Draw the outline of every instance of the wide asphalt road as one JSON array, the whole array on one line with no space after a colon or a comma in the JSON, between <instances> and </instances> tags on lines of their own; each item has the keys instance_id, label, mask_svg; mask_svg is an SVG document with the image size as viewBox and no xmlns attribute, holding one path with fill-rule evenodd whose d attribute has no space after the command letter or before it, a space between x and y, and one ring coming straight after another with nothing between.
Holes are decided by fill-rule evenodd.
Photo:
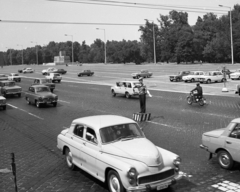
<instances>
[{"instance_id":1,"label":"wide asphalt road","mask_svg":"<svg viewBox=\"0 0 240 192\"><path fill-rule=\"evenodd\" d=\"M67 169L64 158L60 153L56 147L57 135L65 128L69 126L72 120L83 116L110 114L125 116L131 118L133 113L139 111L139 102L138 98L127 99L122 96L111 97L110 88L106 73L111 78L118 79L118 75L123 78L118 70L110 70L101 75L96 74L94 78L88 77L84 77L79 80L76 76L76 68L63 77L64 81L60 84L56 84L56 89L54 92L59 96L59 102L57 107L43 107L39 109L32 105L27 105L23 93L21 98L11 97L7 99L8 105L6 111L1 111L0 118L0 148L2 152L0 155L0 169L10 169L10 153L14 152L16 156L17 174L19 191L107 191L106 186L80 170L72 172ZM220 168L215 158L209 161L207 152L199 148L202 133L208 131L224 127L233 119L239 117L240 101L238 97L232 97L207 95L207 105L201 107L197 104L189 105L186 102L187 94L179 92L159 91L151 90L152 98L147 98L147 111L152 114L151 120L147 122L143 122L139 123L144 130L146 137L151 140L154 144L178 154L182 159L181 171L183 172L184 178L176 185L171 188L163 191L174 191L178 192L187 191L222 191L211 186L224 181L230 181L236 184L240 183L240 168L238 164L231 172ZM0 187L5 191L14 191L11 173L0 173ZM36 74L26 74L19 85L23 88L23 92L27 90L32 81L32 77L36 76L41 77L41 70L36 67ZM127 76L125 72L121 72L123 76ZM168 76L165 74L160 74L161 77Z\"/></svg>"}]
</instances>

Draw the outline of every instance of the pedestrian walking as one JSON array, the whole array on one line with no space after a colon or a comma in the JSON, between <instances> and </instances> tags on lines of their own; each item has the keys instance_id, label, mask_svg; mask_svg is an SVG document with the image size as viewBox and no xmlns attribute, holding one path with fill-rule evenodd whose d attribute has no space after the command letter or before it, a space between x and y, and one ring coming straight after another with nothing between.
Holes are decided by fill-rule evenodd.
<instances>
[{"instance_id":1,"label":"pedestrian walking","mask_svg":"<svg viewBox=\"0 0 240 192\"><path fill-rule=\"evenodd\" d=\"M152 96L149 91L148 91L146 87L143 83L143 78L141 78L143 77L139 78L139 83L140 83L137 87L139 91L139 95L140 107L140 113L146 113L146 94L150 95L149 96L149 97L153 97Z\"/></svg>"}]
</instances>

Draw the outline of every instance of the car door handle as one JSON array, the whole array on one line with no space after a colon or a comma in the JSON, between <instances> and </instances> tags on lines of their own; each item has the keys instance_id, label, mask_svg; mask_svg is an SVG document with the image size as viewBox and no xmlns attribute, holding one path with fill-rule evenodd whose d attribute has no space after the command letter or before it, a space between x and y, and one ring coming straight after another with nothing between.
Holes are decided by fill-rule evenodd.
<instances>
[{"instance_id":1,"label":"car door handle","mask_svg":"<svg viewBox=\"0 0 240 192\"><path fill-rule=\"evenodd\" d=\"M232 142L228 141L225 142L228 144L232 144Z\"/></svg>"}]
</instances>

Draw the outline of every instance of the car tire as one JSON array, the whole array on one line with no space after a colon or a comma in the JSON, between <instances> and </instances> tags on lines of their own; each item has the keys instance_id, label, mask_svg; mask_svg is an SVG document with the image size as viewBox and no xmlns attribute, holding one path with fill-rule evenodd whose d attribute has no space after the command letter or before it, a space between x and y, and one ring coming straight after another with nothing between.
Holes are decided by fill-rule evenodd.
<instances>
[{"instance_id":1,"label":"car tire","mask_svg":"<svg viewBox=\"0 0 240 192\"><path fill-rule=\"evenodd\" d=\"M57 102L55 102L54 104L53 102L53 107L56 107L57 106Z\"/></svg>"},{"instance_id":2,"label":"car tire","mask_svg":"<svg viewBox=\"0 0 240 192\"><path fill-rule=\"evenodd\" d=\"M113 97L117 96L116 95L115 91L113 89L111 92Z\"/></svg>"},{"instance_id":3,"label":"car tire","mask_svg":"<svg viewBox=\"0 0 240 192\"><path fill-rule=\"evenodd\" d=\"M224 78L220 81L222 82L226 82L226 79Z\"/></svg>"},{"instance_id":4,"label":"car tire","mask_svg":"<svg viewBox=\"0 0 240 192\"><path fill-rule=\"evenodd\" d=\"M55 89L50 89L50 90L53 94L53 90Z\"/></svg>"},{"instance_id":5,"label":"car tire","mask_svg":"<svg viewBox=\"0 0 240 192\"><path fill-rule=\"evenodd\" d=\"M231 156L228 152L224 150L220 150L217 154L217 158L219 163L222 168L227 169L229 170L233 168L234 164L234 162Z\"/></svg>"},{"instance_id":6,"label":"car tire","mask_svg":"<svg viewBox=\"0 0 240 192\"><path fill-rule=\"evenodd\" d=\"M125 190L123 186L120 178L117 172L113 170L110 170L108 173L107 178L107 182L108 188L110 192L124 192Z\"/></svg>"},{"instance_id":7,"label":"car tire","mask_svg":"<svg viewBox=\"0 0 240 192\"><path fill-rule=\"evenodd\" d=\"M60 81L62 80L58 80L58 83L62 82Z\"/></svg>"},{"instance_id":8,"label":"car tire","mask_svg":"<svg viewBox=\"0 0 240 192\"><path fill-rule=\"evenodd\" d=\"M191 82L195 82L195 79L193 78L192 77Z\"/></svg>"},{"instance_id":9,"label":"car tire","mask_svg":"<svg viewBox=\"0 0 240 192\"><path fill-rule=\"evenodd\" d=\"M6 106L1 107L4 109L2 110L6 110Z\"/></svg>"},{"instance_id":10,"label":"car tire","mask_svg":"<svg viewBox=\"0 0 240 192\"><path fill-rule=\"evenodd\" d=\"M141 78L139 77L141 76L136 76L137 79Z\"/></svg>"},{"instance_id":11,"label":"car tire","mask_svg":"<svg viewBox=\"0 0 240 192\"><path fill-rule=\"evenodd\" d=\"M174 80L170 79L171 82L174 82L172 81Z\"/></svg>"},{"instance_id":12,"label":"car tire","mask_svg":"<svg viewBox=\"0 0 240 192\"><path fill-rule=\"evenodd\" d=\"M40 108L41 107L41 103L38 101L35 102L37 108Z\"/></svg>"},{"instance_id":13,"label":"car tire","mask_svg":"<svg viewBox=\"0 0 240 192\"><path fill-rule=\"evenodd\" d=\"M211 80L209 79L205 82L208 84L212 83L211 82Z\"/></svg>"},{"instance_id":14,"label":"car tire","mask_svg":"<svg viewBox=\"0 0 240 192\"><path fill-rule=\"evenodd\" d=\"M18 97L20 98L21 97L21 93L18 93Z\"/></svg>"},{"instance_id":15,"label":"car tire","mask_svg":"<svg viewBox=\"0 0 240 192\"><path fill-rule=\"evenodd\" d=\"M125 94L125 96L128 100L131 96L127 91Z\"/></svg>"},{"instance_id":16,"label":"car tire","mask_svg":"<svg viewBox=\"0 0 240 192\"><path fill-rule=\"evenodd\" d=\"M238 89L238 93L240 97L240 89Z\"/></svg>"},{"instance_id":17,"label":"car tire","mask_svg":"<svg viewBox=\"0 0 240 192\"><path fill-rule=\"evenodd\" d=\"M29 98L27 96L26 98L27 104L30 105L31 103Z\"/></svg>"},{"instance_id":18,"label":"car tire","mask_svg":"<svg viewBox=\"0 0 240 192\"><path fill-rule=\"evenodd\" d=\"M76 166L74 165L72 161L73 161L73 159L71 151L70 152L69 148L66 148L65 151L65 156L67 165L70 170L75 170Z\"/></svg>"}]
</instances>

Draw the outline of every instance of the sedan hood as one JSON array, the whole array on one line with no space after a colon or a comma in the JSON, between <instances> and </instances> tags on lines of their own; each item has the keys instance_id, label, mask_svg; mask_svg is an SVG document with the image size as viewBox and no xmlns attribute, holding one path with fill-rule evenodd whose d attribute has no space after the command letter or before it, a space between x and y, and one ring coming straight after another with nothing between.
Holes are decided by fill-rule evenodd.
<instances>
[{"instance_id":1,"label":"sedan hood","mask_svg":"<svg viewBox=\"0 0 240 192\"><path fill-rule=\"evenodd\" d=\"M5 89L10 90L20 89L19 90L22 88L18 86L14 86L6 87L5 85Z\"/></svg>"},{"instance_id":2,"label":"sedan hood","mask_svg":"<svg viewBox=\"0 0 240 192\"><path fill-rule=\"evenodd\" d=\"M104 152L111 155L117 156L121 158L125 158L142 162L149 166L156 166L162 164L162 157L156 146L151 142L145 138L137 138L139 139L124 140L113 143L107 145L103 145L103 152Z\"/></svg>"},{"instance_id":3,"label":"sedan hood","mask_svg":"<svg viewBox=\"0 0 240 192\"><path fill-rule=\"evenodd\" d=\"M40 96L45 97L49 97L53 98L57 96L56 95L51 93L52 92L38 92L37 94Z\"/></svg>"},{"instance_id":4,"label":"sedan hood","mask_svg":"<svg viewBox=\"0 0 240 192\"><path fill-rule=\"evenodd\" d=\"M217 138L218 137L221 135L222 135L222 134L225 130L225 128L221 128L221 129L214 130L209 132L203 133L204 136L215 137Z\"/></svg>"}]
</instances>

